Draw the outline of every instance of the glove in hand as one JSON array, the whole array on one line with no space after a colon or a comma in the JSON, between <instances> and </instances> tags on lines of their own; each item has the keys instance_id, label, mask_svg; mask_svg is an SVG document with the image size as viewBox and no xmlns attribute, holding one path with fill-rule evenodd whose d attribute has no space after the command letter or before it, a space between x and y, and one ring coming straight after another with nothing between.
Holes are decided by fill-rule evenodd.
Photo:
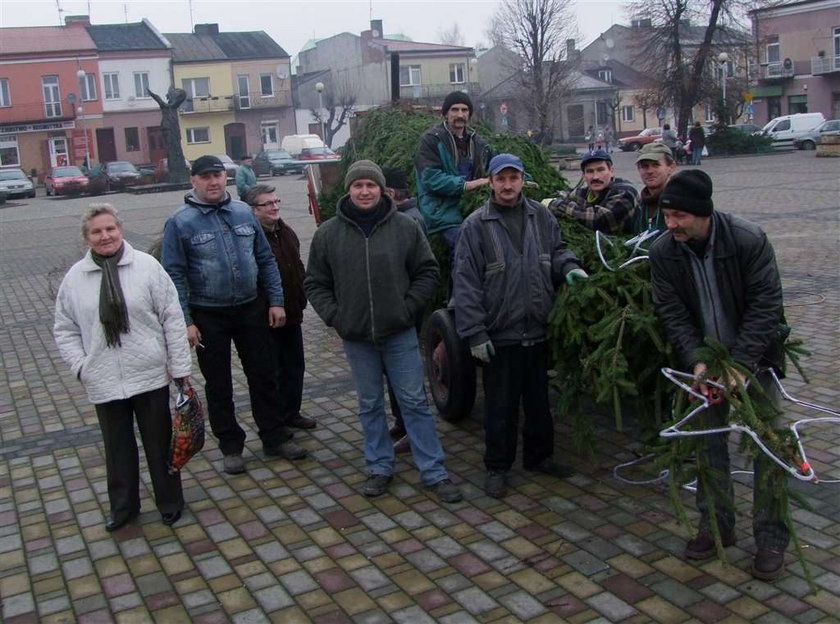
<instances>
[{"instance_id":1,"label":"glove in hand","mask_svg":"<svg viewBox=\"0 0 840 624\"><path fill-rule=\"evenodd\" d=\"M495 349L491 341L490 340L470 348L470 350L473 357L485 363L489 363L492 357L495 353Z\"/></svg>"},{"instance_id":2,"label":"glove in hand","mask_svg":"<svg viewBox=\"0 0 840 624\"><path fill-rule=\"evenodd\" d=\"M574 285L575 282L587 280L589 276L584 270L579 268L577 269L573 269L566 274L565 279L568 285L570 286Z\"/></svg>"}]
</instances>

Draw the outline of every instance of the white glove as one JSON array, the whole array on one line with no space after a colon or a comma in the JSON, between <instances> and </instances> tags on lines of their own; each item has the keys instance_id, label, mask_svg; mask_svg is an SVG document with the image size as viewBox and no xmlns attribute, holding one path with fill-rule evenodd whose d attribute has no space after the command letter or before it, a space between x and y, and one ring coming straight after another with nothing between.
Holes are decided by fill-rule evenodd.
<instances>
[{"instance_id":1,"label":"white glove","mask_svg":"<svg viewBox=\"0 0 840 624\"><path fill-rule=\"evenodd\" d=\"M565 277L566 282L570 286L574 285L575 282L580 281L586 280L590 277L584 270L579 268L577 269L573 269L568 272Z\"/></svg>"},{"instance_id":2,"label":"white glove","mask_svg":"<svg viewBox=\"0 0 840 624\"><path fill-rule=\"evenodd\" d=\"M547 208L549 208L551 203L556 199L558 198L554 197L549 197L544 199L540 202L540 203Z\"/></svg>"},{"instance_id":3,"label":"white glove","mask_svg":"<svg viewBox=\"0 0 840 624\"><path fill-rule=\"evenodd\" d=\"M487 339L487 341L478 345L471 347L470 350L473 357L485 363L490 363L491 358L495 353L495 349L491 341Z\"/></svg>"}]
</instances>

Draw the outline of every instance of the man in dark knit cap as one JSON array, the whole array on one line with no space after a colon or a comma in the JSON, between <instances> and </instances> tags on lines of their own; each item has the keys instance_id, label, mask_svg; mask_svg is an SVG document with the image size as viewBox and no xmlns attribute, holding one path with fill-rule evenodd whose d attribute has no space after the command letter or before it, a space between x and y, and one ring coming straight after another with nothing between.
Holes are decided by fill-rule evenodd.
<instances>
[{"instance_id":1,"label":"man in dark knit cap","mask_svg":"<svg viewBox=\"0 0 840 624\"><path fill-rule=\"evenodd\" d=\"M429 235L442 234L450 249L450 257L454 257L454 250L463 218L459 210L460 197L464 194L487 185L489 181L487 167L492 155L492 149L468 124L473 111L472 101L468 95L461 91L454 91L445 97L441 111L445 121L429 130L421 137L415 159L416 184L420 210L425 219Z\"/></svg>"},{"instance_id":2,"label":"man in dark knit cap","mask_svg":"<svg viewBox=\"0 0 840 624\"><path fill-rule=\"evenodd\" d=\"M682 171L671 176L658 201L668 230L651 246L650 255L654 303L668 340L673 346L682 369L693 372L697 391L708 397L707 366L696 354L708 336L725 344L733 360L754 374L774 406L778 401L778 390L768 370L771 366L781 376L786 331L781 283L773 249L764 232L758 226L732 215L713 210L712 181L706 173L699 169ZM724 547L736 543L733 493L726 433L703 436L704 446L702 461L708 466L710 475L699 479L696 500L701 515L698 534L686 545L685 557L695 560L708 559L716 553L711 522L714 517ZM784 553L789 541L789 531L782 517L782 506L774 493L785 473L761 452L755 463L753 529L757 550L751 571L756 578L772 581L784 571ZM706 424L710 427L727 426L729 405L725 402L708 407ZM743 387L744 377L738 370L729 369L720 380L733 388Z\"/></svg>"},{"instance_id":3,"label":"man in dark knit cap","mask_svg":"<svg viewBox=\"0 0 840 624\"><path fill-rule=\"evenodd\" d=\"M361 160L350 165L345 178L346 195L339 200L335 216L319 227L312 240L304 285L307 296L315 311L342 339L358 396L359 414L364 436L364 455L369 474L363 488L365 496L374 497L386 493L395 469L395 452L390 440L384 405L383 374L387 376L399 404L413 455L424 484L444 502L459 502L462 498L460 491L451 481L444 466L444 455L424 391L424 374L415 324L416 316L428 303L436 289L439 277L438 266L420 226L412 218L397 211L390 196L386 194L386 183L382 170L373 161Z\"/></svg>"}]
</instances>

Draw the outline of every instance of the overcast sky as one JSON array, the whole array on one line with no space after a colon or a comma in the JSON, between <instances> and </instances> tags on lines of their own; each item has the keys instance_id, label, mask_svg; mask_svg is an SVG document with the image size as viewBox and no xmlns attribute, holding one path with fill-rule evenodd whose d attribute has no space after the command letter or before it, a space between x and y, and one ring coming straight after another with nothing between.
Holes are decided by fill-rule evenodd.
<instances>
[{"instance_id":1,"label":"overcast sky","mask_svg":"<svg viewBox=\"0 0 840 624\"><path fill-rule=\"evenodd\" d=\"M308 0L303 2L292 0L191 0L193 23L218 22L222 31L265 30L293 57L309 39L326 37L345 31L357 33L368 28L370 18L383 20L385 34L403 33L416 41L439 42L439 32L456 22L464 36L466 46L488 41L485 33L490 17L498 6L498 0L389 0ZM0 27L56 25L60 24L58 4L64 15L90 14L93 24L135 22L147 17L161 32L191 32L190 2L186 0L93 0L86 1L51 0L0 0ZM597 0L574 0L581 37L577 47L583 47L614 23L629 23L624 11L627 1Z\"/></svg>"}]
</instances>

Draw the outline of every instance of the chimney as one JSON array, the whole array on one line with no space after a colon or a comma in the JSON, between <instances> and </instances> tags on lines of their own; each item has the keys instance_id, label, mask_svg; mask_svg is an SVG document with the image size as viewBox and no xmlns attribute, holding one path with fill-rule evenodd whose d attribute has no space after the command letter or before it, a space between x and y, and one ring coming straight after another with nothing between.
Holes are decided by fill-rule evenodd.
<instances>
[{"instance_id":1,"label":"chimney","mask_svg":"<svg viewBox=\"0 0 840 624\"><path fill-rule=\"evenodd\" d=\"M206 24L196 24L194 28L194 34L199 35L219 35L219 27L218 23L208 23Z\"/></svg>"},{"instance_id":2,"label":"chimney","mask_svg":"<svg viewBox=\"0 0 840 624\"><path fill-rule=\"evenodd\" d=\"M65 26L72 27L84 27L91 26L90 17L87 15L69 15L64 17Z\"/></svg>"},{"instance_id":3,"label":"chimney","mask_svg":"<svg viewBox=\"0 0 840 624\"><path fill-rule=\"evenodd\" d=\"M568 59L573 59L576 54L575 39L571 38L566 40L566 53Z\"/></svg>"},{"instance_id":4,"label":"chimney","mask_svg":"<svg viewBox=\"0 0 840 624\"><path fill-rule=\"evenodd\" d=\"M376 20L370 20L370 27L372 34L372 38L384 38L383 25L383 21L380 19Z\"/></svg>"}]
</instances>

